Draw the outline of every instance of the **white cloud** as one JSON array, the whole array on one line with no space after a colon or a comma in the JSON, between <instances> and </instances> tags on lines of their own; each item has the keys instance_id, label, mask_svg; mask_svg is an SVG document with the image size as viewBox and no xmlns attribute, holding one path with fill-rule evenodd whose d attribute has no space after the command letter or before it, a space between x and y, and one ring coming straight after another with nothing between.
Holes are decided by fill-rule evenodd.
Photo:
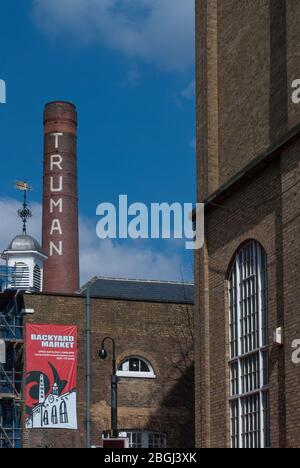
<instances>
[{"instance_id":1,"label":"white cloud","mask_svg":"<svg viewBox=\"0 0 300 468\"><path fill-rule=\"evenodd\" d=\"M161 280L182 280L182 271L185 270L182 264L182 259L178 251L183 248L181 243L177 245L178 250L176 251L176 243L170 242L169 248L164 251L154 251L150 245L150 241L144 240L121 242L109 239L103 240L98 239L96 235L96 223L88 219L80 218L80 243L81 247L80 264L82 282L88 281L91 277L99 275L104 276Z\"/></svg>"},{"instance_id":2,"label":"white cloud","mask_svg":"<svg viewBox=\"0 0 300 468\"><path fill-rule=\"evenodd\" d=\"M153 250L147 241L141 241L121 244L116 241L98 239L96 235L95 223L88 219L80 217L80 250L81 284L98 275L117 277L169 280L181 280L183 267L181 255L175 250L173 245L167 250L163 252L157 252ZM20 206L20 202L13 199L2 199L0 201L0 208L1 218L6 221L0 223L0 251L2 252L9 244L13 237L22 232L22 225L16 214ZM33 216L28 224L28 233L40 241L42 210L41 204L33 203L31 207L33 212ZM182 248L179 244L178 249Z\"/></svg>"},{"instance_id":3,"label":"white cloud","mask_svg":"<svg viewBox=\"0 0 300 468\"><path fill-rule=\"evenodd\" d=\"M94 43L105 46L120 52L131 58L140 59L158 66L166 70L187 70L194 62L194 0L50 0L34 0L32 14L35 22L41 31L51 36L60 37L67 34L81 43Z\"/></svg>"}]
</instances>

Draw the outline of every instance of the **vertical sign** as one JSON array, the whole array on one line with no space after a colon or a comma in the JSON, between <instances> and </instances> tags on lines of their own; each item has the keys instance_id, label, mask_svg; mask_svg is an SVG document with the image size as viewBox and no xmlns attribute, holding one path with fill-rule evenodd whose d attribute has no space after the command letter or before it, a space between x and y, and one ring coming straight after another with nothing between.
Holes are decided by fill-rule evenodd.
<instances>
[{"instance_id":1,"label":"vertical sign","mask_svg":"<svg viewBox=\"0 0 300 468\"><path fill-rule=\"evenodd\" d=\"M77 326L72 326L26 324L26 429L40 428L47 429L64 429L77 430L77 406L76 389L77 367Z\"/></svg>"}]
</instances>

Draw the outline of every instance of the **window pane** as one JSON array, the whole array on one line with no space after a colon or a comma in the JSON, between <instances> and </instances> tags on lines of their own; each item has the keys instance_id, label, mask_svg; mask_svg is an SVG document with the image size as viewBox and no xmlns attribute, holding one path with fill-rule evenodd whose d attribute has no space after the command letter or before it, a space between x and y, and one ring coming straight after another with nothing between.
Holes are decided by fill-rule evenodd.
<instances>
[{"instance_id":1,"label":"window pane","mask_svg":"<svg viewBox=\"0 0 300 468\"><path fill-rule=\"evenodd\" d=\"M121 365L120 370L125 371L129 371L129 360L126 361Z\"/></svg>"},{"instance_id":2,"label":"window pane","mask_svg":"<svg viewBox=\"0 0 300 468\"><path fill-rule=\"evenodd\" d=\"M148 366L145 361L140 360L142 361L140 361L140 366L141 372L150 372L150 370Z\"/></svg>"},{"instance_id":3,"label":"window pane","mask_svg":"<svg viewBox=\"0 0 300 468\"><path fill-rule=\"evenodd\" d=\"M142 448L142 432L129 432L128 431L127 436L129 440L129 447L132 448Z\"/></svg>"},{"instance_id":4,"label":"window pane","mask_svg":"<svg viewBox=\"0 0 300 468\"><path fill-rule=\"evenodd\" d=\"M242 438L243 448L260 448L260 395L258 394L242 399L242 428L243 426Z\"/></svg>"},{"instance_id":5,"label":"window pane","mask_svg":"<svg viewBox=\"0 0 300 468\"><path fill-rule=\"evenodd\" d=\"M139 359L133 358L131 358L129 362L129 371L132 372L139 372L140 370L140 363Z\"/></svg>"},{"instance_id":6,"label":"window pane","mask_svg":"<svg viewBox=\"0 0 300 468\"><path fill-rule=\"evenodd\" d=\"M231 396L235 396L239 394L239 377L238 364L237 362L231 365Z\"/></svg>"},{"instance_id":7,"label":"window pane","mask_svg":"<svg viewBox=\"0 0 300 468\"><path fill-rule=\"evenodd\" d=\"M155 448L159 449L160 448L166 448L166 436L165 434L155 433L149 433L149 448Z\"/></svg>"},{"instance_id":8,"label":"window pane","mask_svg":"<svg viewBox=\"0 0 300 468\"><path fill-rule=\"evenodd\" d=\"M231 402L231 444L232 448L239 448L239 404L238 400Z\"/></svg>"},{"instance_id":9,"label":"window pane","mask_svg":"<svg viewBox=\"0 0 300 468\"><path fill-rule=\"evenodd\" d=\"M260 356L258 352L255 354L243 359L241 362L241 366L242 376L241 375L242 383L242 393L245 394L252 392L256 390L259 390L260 386L260 365L259 360Z\"/></svg>"}]
</instances>

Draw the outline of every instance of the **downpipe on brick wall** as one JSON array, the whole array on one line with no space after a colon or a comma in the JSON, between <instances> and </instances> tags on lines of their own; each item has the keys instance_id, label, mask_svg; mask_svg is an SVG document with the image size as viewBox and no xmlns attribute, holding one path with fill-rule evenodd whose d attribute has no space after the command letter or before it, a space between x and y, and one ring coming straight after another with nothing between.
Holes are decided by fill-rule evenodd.
<instances>
[{"instance_id":1,"label":"downpipe on brick wall","mask_svg":"<svg viewBox=\"0 0 300 468\"><path fill-rule=\"evenodd\" d=\"M105 337L102 342L101 348L99 354L100 359L105 360L108 356L107 352L105 348L105 342L108 340L112 342L113 353L112 356L112 364L111 387L111 434L113 438L118 438L118 382L119 380L117 375L116 362L116 345L115 340L111 337Z\"/></svg>"},{"instance_id":2,"label":"downpipe on brick wall","mask_svg":"<svg viewBox=\"0 0 300 468\"><path fill-rule=\"evenodd\" d=\"M90 289L88 286L86 293L86 445L88 449L91 448L91 308Z\"/></svg>"}]
</instances>

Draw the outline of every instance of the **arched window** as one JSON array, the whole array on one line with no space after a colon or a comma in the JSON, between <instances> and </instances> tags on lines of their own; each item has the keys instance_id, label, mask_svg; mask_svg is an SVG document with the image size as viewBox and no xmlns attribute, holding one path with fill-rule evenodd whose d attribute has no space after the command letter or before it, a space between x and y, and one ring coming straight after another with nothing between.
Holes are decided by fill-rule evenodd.
<instances>
[{"instance_id":1,"label":"arched window","mask_svg":"<svg viewBox=\"0 0 300 468\"><path fill-rule=\"evenodd\" d=\"M15 265L13 277L13 284L15 288L25 289L30 287L30 276L29 269L28 265L22 262L17 262Z\"/></svg>"},{"instance_id":2,"label":"arched window","mask_svg":"<svg viewBox=\"0 0 300 468\"><path fill-rule=\"evenodd\" d=\"M268 361L269 357L268 348L267 277L267 257L261 245L254 241L248 243L237 253L229 278L230 337L230 380L231 442L233 448L264 448L269 447L269 382Z\"/></svg>"},{"instance_id":3,"label":"arched window","mask_svg":"<svg viewBox=\"0 0 300 468\"><path fill-rule=\"evenodd\" d=\"M33 288L37 291L41 291L41 270L39 266L37 265L34 266L33 277Z\"/></svg>"},{"instance_id":4,"label":"arched window","mask_svg":"<svg viewBox=\"0 0 300 468\"><path fill-rule=\"evenodd\" d=\"M51 420L52 425L56 425L58 424L58 420L57 409L55 405L52 409Z\"/></svg>"},{"instance_id":5,"label":"arched window","mask_svg":"<svg viewBox=\"0 0 300 468\"><path fill-rule=\"evenodd\" d=\"M68 419L67 406L65 401L63 401L60 406L60 422L61 424L65 424L68 423Z\"/></svg>"},{"instance_id":6,"label":"arched window","mask_svg":"<svg viewBox=\"0 0 300 468\"><path fill-rule=\"evenodd\" d=\"M43 424L44 426L48 426L49 424L49 419L48 412L49 411L45 410L43 420Z\"/></svg>"},{"instance_id":7,"label":"arched window","mask_svg":"<svg viewBox=\"0 0 300 468\"><path fill-rule=\"evenodd\" d=\"M138 357L130 357L123 361L118 368L117 375L121 377L145 378L155 378L154 370L153 369L149 362L142 358Z\"/></svg>"}]
</instances>

